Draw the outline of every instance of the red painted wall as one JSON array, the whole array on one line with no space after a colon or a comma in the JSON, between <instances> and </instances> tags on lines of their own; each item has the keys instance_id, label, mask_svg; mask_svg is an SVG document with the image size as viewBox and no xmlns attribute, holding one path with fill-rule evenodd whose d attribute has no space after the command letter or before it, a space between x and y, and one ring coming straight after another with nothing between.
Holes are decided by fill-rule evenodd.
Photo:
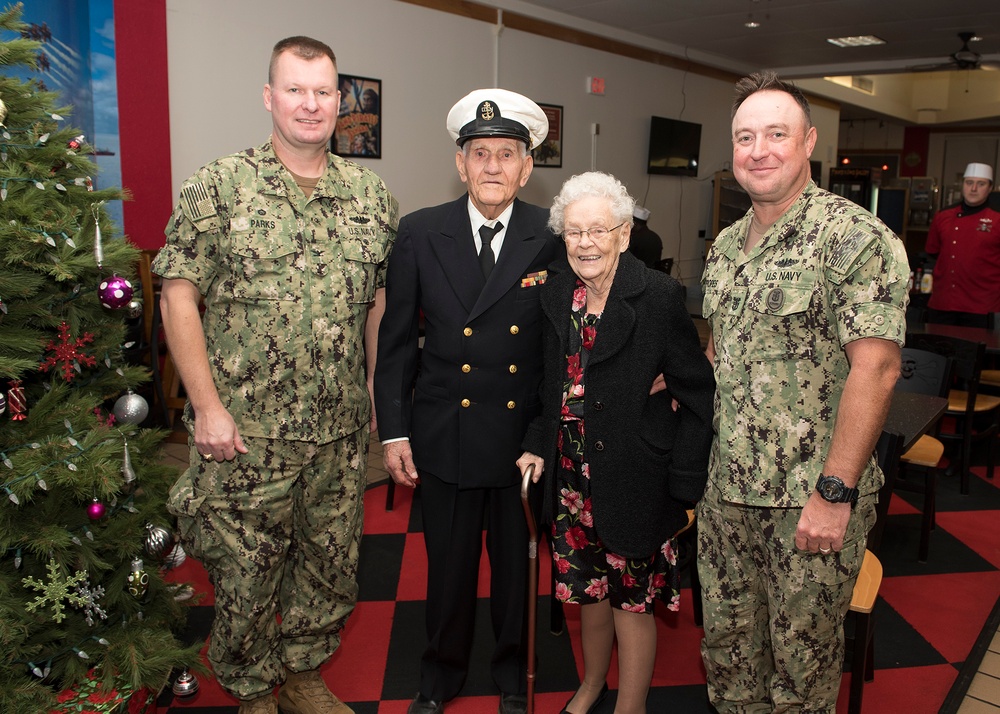
<instances>
[{"instance_id":1,"label":"red painted wall","mask_svg":"<svg viewBox=\"0 0 1000 714\"><path fill-rule=\"evenodd\" d=\"M133 198L123 204L124 231L133 244L142 249L157 249L164 244L163 231L171 213L173 201L171 178L166 23L165 0L114 0L114 10L122 184Z\"/></svg>"}]
</instances>

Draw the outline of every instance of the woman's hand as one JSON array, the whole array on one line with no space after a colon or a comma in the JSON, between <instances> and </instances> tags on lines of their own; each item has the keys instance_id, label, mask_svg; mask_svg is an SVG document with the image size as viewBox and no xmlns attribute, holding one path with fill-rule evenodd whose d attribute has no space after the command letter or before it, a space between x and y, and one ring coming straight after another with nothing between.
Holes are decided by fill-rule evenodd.
<instances>
[{"instance_id":1,"label":"woman's hand","mask_svg":"<svg viewBox=\"0 0 1000 714\"><path fill-rule=\"evenodd\" d=\"M520 458L516 462L523 478L529 466L534 465L534 472L532 476L533 483L537 483L541 478L544 468L544 460L540 457L529 452L524 452Z\"/></svg>"}]
</instances>

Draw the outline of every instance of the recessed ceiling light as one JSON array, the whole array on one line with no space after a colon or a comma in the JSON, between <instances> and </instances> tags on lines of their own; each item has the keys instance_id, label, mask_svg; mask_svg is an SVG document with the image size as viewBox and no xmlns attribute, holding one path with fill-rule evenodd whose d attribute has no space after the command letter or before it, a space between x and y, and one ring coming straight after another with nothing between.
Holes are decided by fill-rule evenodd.
<instances>
[{"instance_id":1,"label":"recessed ceiling light","mask_svg":"<svg viewBox=\"0 0 1000 714\"><path fill-rule=\"evenodd\" d=\"M828 38L827 42L842 48L849 47L870 46L875 45L886 44L886 41L878 37L869 35L863 36L854 36L835 38Z\"/></svg>"},{"instance_id":2,"label":"recessed ceiling light","mask_svg":"<svg viewBox=\"0 0 1000 714\"><path fill-rule=\"evenodd\" d=\"M753 29L760 27L760 23L754 20L752 14L743 25L748 28Z\"/></svg>"}]
</instances>

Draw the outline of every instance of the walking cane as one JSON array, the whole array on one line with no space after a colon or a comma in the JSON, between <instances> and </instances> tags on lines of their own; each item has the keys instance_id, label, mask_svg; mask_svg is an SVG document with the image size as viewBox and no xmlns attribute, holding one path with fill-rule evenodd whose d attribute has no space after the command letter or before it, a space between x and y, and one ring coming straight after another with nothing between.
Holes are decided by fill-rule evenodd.
<instances>
[{"instance_id":1,"label":"walking cane","mask_svg":"<svg viewBox=\"0 0 1000 714\"><path fill-rule=\"evenodd\" d=\"M528 551L527 634L527 703L526 714L534 714L534 691L536 672L535 647L538 575L537 559L538 541L538 535L536 522L529 499L529 493L534 471L534 464L528 466L522 479L521 492L521 498L526 518L529 534Z\"/></svg>"}]
</instances>

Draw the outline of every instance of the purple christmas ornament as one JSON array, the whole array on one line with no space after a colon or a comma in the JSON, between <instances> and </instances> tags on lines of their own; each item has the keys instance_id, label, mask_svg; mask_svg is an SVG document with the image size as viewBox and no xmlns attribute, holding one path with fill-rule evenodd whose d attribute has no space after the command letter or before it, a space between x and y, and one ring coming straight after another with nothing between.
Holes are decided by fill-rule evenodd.
<instances>
[{"instance_id":1,"label":"purple christmas ornament","mask_svg":"<svg viewBox=\"0 0 1000 714\"><path fill-rule=\"evenodd\" d=\"M87 508L87 515L92 520L99 520L105 516L106 512L106 506L95 497Z\"/></svg>"},{"instance_id":2,"label":"purple christmas ornament","mask_svg":"<svg viewBox=\"0 0 1000 714\"><path fill-rule=\"evenodd\" d=\"M104 308L117 309L127 306L131 301L133 294L133 287L129 281L117 275L113 275L100 283L99 288L99 299Z\"/></svg>"}]
</instances>

